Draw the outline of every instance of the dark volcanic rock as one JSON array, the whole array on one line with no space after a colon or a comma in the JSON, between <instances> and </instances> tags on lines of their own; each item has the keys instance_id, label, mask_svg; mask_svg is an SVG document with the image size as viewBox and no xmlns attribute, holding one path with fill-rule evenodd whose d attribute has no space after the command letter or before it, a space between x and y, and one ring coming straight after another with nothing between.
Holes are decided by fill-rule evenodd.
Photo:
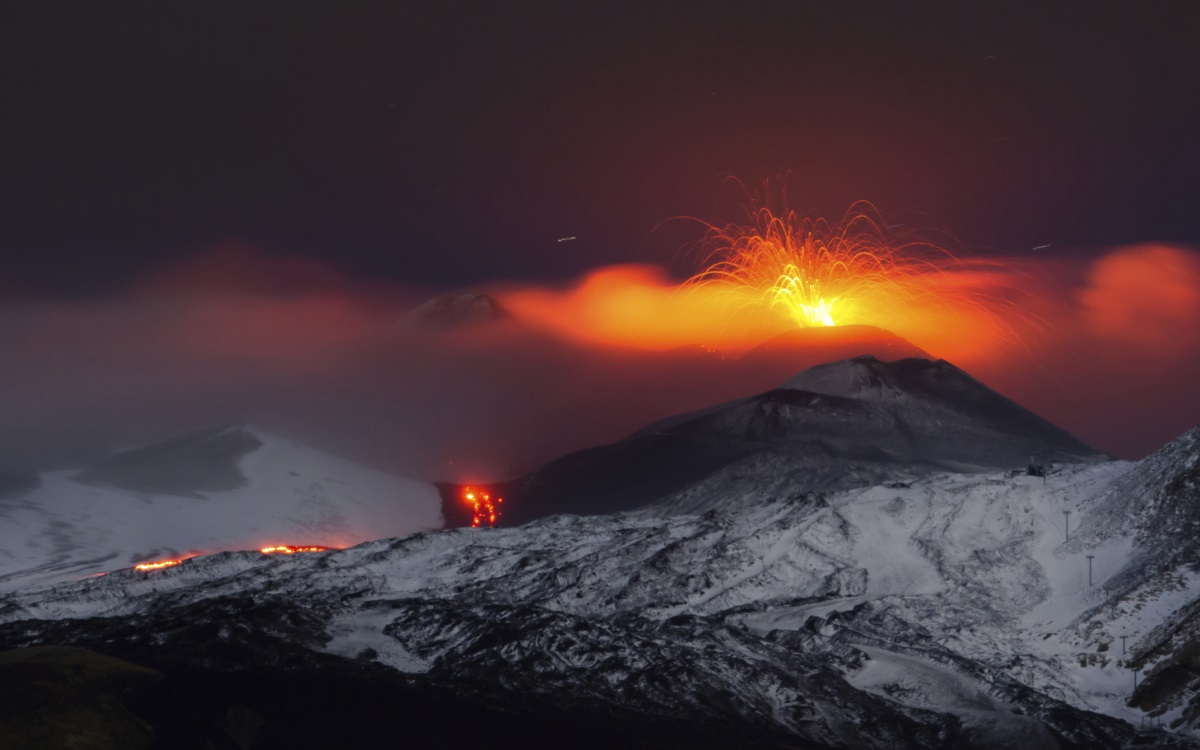
<instances>
[{"instance_id":1,"label":"dark volcanic rock","mask_svg":"<svg viewBox=\"0 0 1200 750\"><path fill-rule=\"evenodd\" d=\"M780 389L657 422L616 443L573 453L555 460L516 480L494 483L489 489L505 500L503 523L511 526L556 513L588 515L632 510L686 491L697 496L671 502L680 510L706 510L728 483L726 474L759 474L787 480L792 493L846 488L941 471L976 471L1025 467L1033 456L1039 463L1099 461L1108 457L944 362L910 358L888 363L869 356L814 367L792 378ZM470 517L459 498L460 486L442 484L443 511L449 525L469 525Z\"/></svg>"}]
</instances>

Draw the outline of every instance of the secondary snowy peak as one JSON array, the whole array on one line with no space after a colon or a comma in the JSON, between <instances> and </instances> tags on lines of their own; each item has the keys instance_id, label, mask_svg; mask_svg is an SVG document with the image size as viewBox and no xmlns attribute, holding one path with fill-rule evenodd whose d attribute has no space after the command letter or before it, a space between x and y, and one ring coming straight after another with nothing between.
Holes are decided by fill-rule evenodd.
<instances>
[{"instance_id":1,"label":"secondary snowy peak","mask_svg":"<svg viewBox=\"0 0 1200 750\"><path fill-rule=\"evenodd\" d=\"M447 293L424 302L405 316L404 321L410 325L423 328L440 329L463 327L508 318L508 312L491 296L476 292Z\"/></svg>"},{"instance_id":2,"label":"secondary snowy peak","mask_svg":"<svg viewBox=\"0 0 1200 750\"><path fill-rule=\"evenodd\" d=\"M67 580L157 559L175 558L230 549L254 549L275 543L342 547L379 537L443 526L436 490L430 485L389 475L312 449L257 428L241 425L206 430L119 452L88 467L22 478L0 493L0 590Z\"/></svg>"}]
</instances>

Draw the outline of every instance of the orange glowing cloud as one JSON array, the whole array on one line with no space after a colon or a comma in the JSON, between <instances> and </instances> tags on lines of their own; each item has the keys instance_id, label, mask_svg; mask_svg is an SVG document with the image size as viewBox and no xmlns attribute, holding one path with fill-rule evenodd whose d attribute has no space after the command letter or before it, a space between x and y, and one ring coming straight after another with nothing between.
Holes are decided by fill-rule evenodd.
<instances>
[{"instance_id":1,"label":"orange glowing cloud","mask_svg":"<svg viewBox=\"0 0 1200 750\"><path fill-rule=\"evenodd\" d=\"M629 346L650 349L665 349L687 345L705 345L717 347L738 347L755 340L759 341L783 329L778 322L769 321L766 326L734 317L735 310L714 290L693 290L686 294L659 268L647 265L617 265L598 269L588 274L572 287L560 290L537 287L500 289L496 294L502 305L525 323L568 338L591 344Z\"/></svg>"},{"instance_id":2,"label":"orange glowing cloud","mask_svg":"<svg viewBox=\"0 0 1200 750\"><path fill-rule=\"evenodd\" d=\"M1172 356L1187 355L1200 336L1200 255L1177 247L1158 245L1140 245L1117 250L1098 260L1090 269L1087 286L1080 292L1080 300L1090 332L1094 336L1125 345L1138 352Z\"/></svg>"},{"instance_id":3,"label":"orange glowing cloud","mask_svg":"<svg viewBox=\"0 0 1200 750\"><path fill-rule=\"evenodd\" d=\"M1014 269L980 259L961 260L942 248L910 239L893 241L870 214L852 213L839 223L801 219L791 212L779 216L760 208L746 225L708 226L702 271L682 284L673 281L660 269L640 264L598 268L568 289L514 288L498 293L502 303L522 321L584 343L662 349L698 344L726 350L744 350L794 328L868 325L889 330L932 354L967 365L1022 345L1038 325L1023 301L1022 280Z\"/></svg>"},{"instance_id":4,"label":"orange glowing cloud","mask_svg":"<svg viewBox=\"0 0 1200 750\"><path fill-rule=\"evenodd\" d=\"M853 205L839 222L808 218L785 209L777 213L764 206L749 210L747 221L722 226L707 224L702 247L707 251L704 270L688 280L688 288L714 290L729 305L747 315L780 318L799 328L868 325L893 331L930 352L962 362L995 355L998 348L1010 346L1021 339L1016 329L1031 321L1013 300L1012 271L980 259L962 260L948 250L917 235L890 234L883 218L870 203L860 202Z\"/></svg>"}]
</instances>

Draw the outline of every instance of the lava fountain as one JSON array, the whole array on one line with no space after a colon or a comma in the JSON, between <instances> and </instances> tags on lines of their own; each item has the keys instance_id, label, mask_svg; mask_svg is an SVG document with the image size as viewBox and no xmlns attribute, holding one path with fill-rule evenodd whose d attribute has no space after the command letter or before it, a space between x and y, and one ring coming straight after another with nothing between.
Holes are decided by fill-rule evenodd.
<instances>
[{"instance_id":1,"label":"lava fountain","mask_svg":"<svg viewBox=\"0 0 1200 750\"><path fill-rule=\"evenodd\" d=\"M494 527L498 521L500 516L499 504L503 502L503 498L497 497L493 499L490 493L483 488L471 486L464 486L461 490L461 495L463 502L472 508L472 528L478 528L483 526Z\"/></svg>"},{"instance_id":2,"label":"lava fountain","mask_svg":"<svg viewBox=\"0 0 1200 750\"><path fill-rule=\"evenodd\" d=\"M894 237L872 204L861 202L854 204L840 222L806 218L789 209L777 214L766 206L750 209L747 223L720 226L703 222L706 232L701 244L705 269L687 280L680 290L689 294L702 292L729 310L729 319L761 324L764 316L781 325L801 328L867 324L896 332L929 351L955 352L966 346L987 345L1016 338L1007 319L1022 313L1008 300L993 263L962 261L943 247L912 237Z\"/></svg>"}]
</instances>

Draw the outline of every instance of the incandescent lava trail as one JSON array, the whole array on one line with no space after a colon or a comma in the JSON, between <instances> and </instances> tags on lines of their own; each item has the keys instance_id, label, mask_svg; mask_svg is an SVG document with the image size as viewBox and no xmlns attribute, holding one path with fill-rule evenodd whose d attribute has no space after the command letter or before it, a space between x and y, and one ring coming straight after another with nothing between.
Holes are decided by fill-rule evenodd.
<instances>
[{"instance_id":1,"label":"incandescent lava trail","mask_svg":"<svg viewBox=\"0 0 1200 750\"><path fill-rule=\"evenodd\" d=\"M763 319L798 328L867 325L887 329L940 356L960 356L964 348L1010 343L1016 338L1011 323L1027 317L1009 298L1008 290L995 264L963 261L941 246L912 237L892 238L877 211L867 202L858 202L837 223L804 217L786 209L777 214L767 207L752 208L746 223L720 226L705 223L706 233L701 245L706 269L686 281L680 289L687 294L704 294L711 303L728 311L728 319L753 327L761 327Z\"/></svg>"}]
</instances>

